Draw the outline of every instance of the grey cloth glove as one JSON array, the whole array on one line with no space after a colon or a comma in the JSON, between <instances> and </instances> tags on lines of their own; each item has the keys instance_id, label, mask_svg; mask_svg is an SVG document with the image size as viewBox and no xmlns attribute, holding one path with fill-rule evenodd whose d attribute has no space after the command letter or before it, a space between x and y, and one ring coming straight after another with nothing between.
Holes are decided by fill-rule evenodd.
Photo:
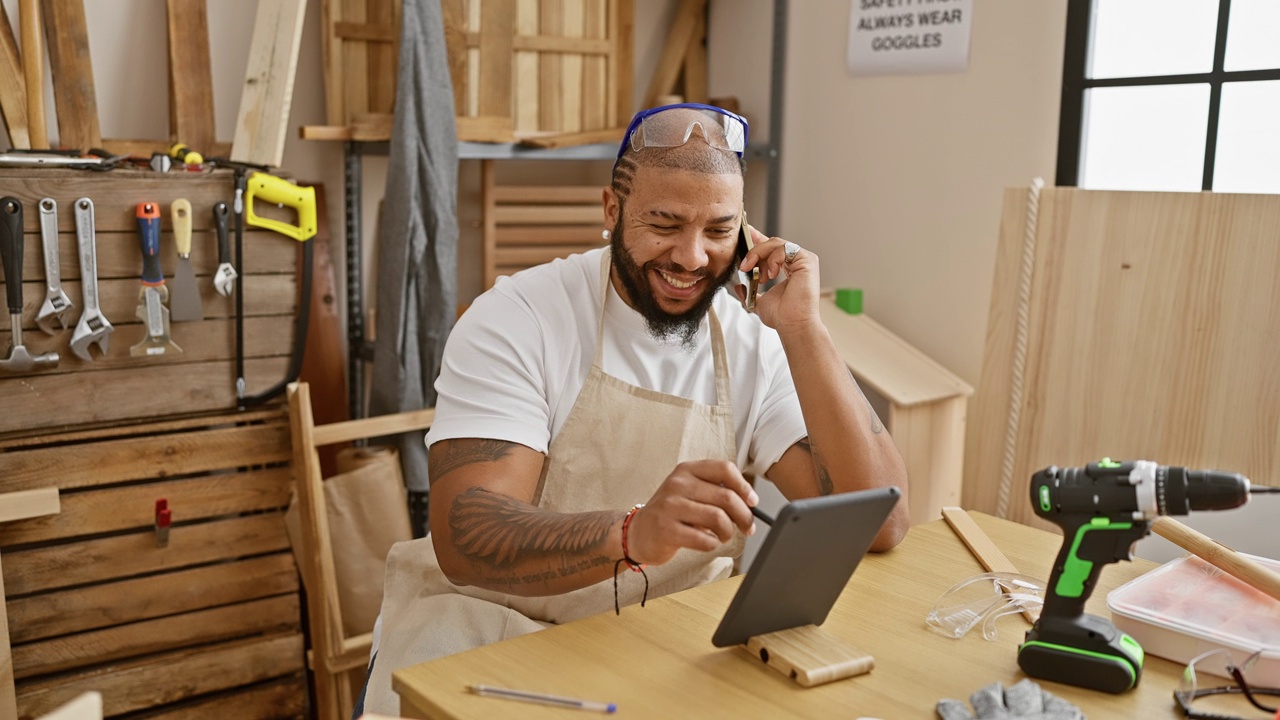
<instances>
[{"instance_id":1,"label":"grey cloth glove","mask_svg":"<svg viewBox=\"0 0 1280 720\"><path fill-rule=\"evenodd\" d=\"M938 716L944 720L1084 720L1085 716L1078 708L1065 700L1045 691L1036 683L1027 678L1006 689L998 682L982 688L970 696L974 713L961 701L949 699L940 700L936 708Z\"/></svg>"}]
</instances>

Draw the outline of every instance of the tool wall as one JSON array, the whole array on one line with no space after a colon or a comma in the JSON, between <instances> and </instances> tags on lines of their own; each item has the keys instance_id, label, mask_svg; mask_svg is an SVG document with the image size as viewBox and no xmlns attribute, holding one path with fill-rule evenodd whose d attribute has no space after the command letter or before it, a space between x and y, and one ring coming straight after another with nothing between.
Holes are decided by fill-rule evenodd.
<instances>
[{"instance_id":1,"label":"tool wall","mask_svg":"<svg viewBox=\"0 0 1280 720\"><path fill-rule=\"evenodd\" d=\"M44 169L27 171L11 170L0 173L0 196L19 198L23 206L22 339L32 357L57 353L59 362L16 372L0 371L0 433L43 431L236 408L234 291L224 297L215 290L213 280L219 264L213 209L216 202L234 203L232 171L162 174L121 169L105 173ZM298 243L278 233L248 227L243 236L244 257L237 270L242 274L244 318L244 360L247 395L255 395L281 381L288 371L297 302ZM159 256L167 290L172 298L178 259L174 244L172 204L182 197L190 202L192 229L190 260L204 319L169 323L170 346L143 344L149 336L141 281L143 262L137 204L155 202L160 215ZM86 306L86 273L77 248L76 202L83 197L92 200L98 305L112 330L81 349L91 357L88 361L74 353L71 342ZM67 327L46 320L55 333L42 332L36 321L48 294L39 202L48 197L57 203L57 255L62 289L75 308L63 317Z\"/></svg>"},{"instance_id":2,"label":"tool wall","mask_svg":"<svg viewBox=\"0 0 1280 720\"><path fill-rule=\"evenodd\" d=\"M22 345L32 360L0 368L0 493L57 487L62 510L58 515L0 524L0 605L7 613L11 650L0 646L0 681L11 653L19 718L38 717L88 689L103 692L106 716L300 718L306 714L307 689L298 579L283 520L291 486L289 424L281 398L259 409L238 410L235 285L214 286L221 265L213 206L235 203L232 170L160 173L119 169L107 172L43 169L0 171L0 198L14 198L23 206L20 325ZM243 257L234 258L242 293L244 395L256 395L285 379L294 351L300 243L282 234L250 227L243 234ZM192 229L189 259L200 319L175 319L179 259L174 240L174 203L188 200ZM144 236L139 223L139 203L151 203L158 216L158 261L166 284L158 307L146 300L159 285L144 283ZM49 233L61 292L73 307L60 317L45 302L60 294L49 288L40 205L46 198L56 204L56 233ZM93 304L94 286L103 322L82 317ZM265 216L288 214L264 201L253 209ZM91 204L93 233L76 218ZM79 247L91 235L92 261ZM4 322L0 332L8 347L12 329Z\"/></svg>"}]
</instances>

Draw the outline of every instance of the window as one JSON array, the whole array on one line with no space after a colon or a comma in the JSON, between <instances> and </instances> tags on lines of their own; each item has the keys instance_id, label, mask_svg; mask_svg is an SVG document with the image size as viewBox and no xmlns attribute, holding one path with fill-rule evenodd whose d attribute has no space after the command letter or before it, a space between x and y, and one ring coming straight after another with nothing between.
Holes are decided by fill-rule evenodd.
<instances>
[{"instance_id":1,"label":"window","mask_svg":"<svg viewBox=\"0 0 1280 720\"><path fill-rule=\"evenodd\" d=\"M1280 3L1275 0L1069 0L1056 184L1098 189L1280 193Z\"/></svg>"}]
</instances>

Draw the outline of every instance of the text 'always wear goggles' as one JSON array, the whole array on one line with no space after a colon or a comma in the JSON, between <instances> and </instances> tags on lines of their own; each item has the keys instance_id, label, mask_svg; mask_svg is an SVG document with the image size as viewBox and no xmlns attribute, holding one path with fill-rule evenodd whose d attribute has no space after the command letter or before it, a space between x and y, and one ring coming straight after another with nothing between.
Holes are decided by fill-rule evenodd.
<instances>
[{"instance_id":1,"label":"text 'always wear goggles'","mask_svg":"<svg viewBox=\"0 0 1280 720\"><path fill-rule=\"evenodd\" d=\"M712 147L732 151L742 158L747 143L748 129L747 121L741 116L718 107L699 103L681 103L647 109L636 114L628 127L616 157L621 158L629 146L637 151L647 147L678 147L688 142L696 125L707 143Z\"/></svg>"}]
</instances>

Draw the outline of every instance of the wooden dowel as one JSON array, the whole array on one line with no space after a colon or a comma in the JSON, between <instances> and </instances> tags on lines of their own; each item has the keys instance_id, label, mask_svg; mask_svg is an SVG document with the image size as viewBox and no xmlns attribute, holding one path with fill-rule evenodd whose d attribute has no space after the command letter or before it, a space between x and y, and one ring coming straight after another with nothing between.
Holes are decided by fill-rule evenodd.
<instances>
[{"instance_id":1,"label":"wooden dowel","mask_svg":"<svg viewBox=\"0 0 1280 720\"><path fill-rule=\"evenodd\" d=\"M1280 574L1172 518L1161 516L1153 521L1152 528L1155 533L1233 576L1280 601Z\"/></svg>"},{"instance_id":2,"label":"wooden dowel","mask_svg":"<svg viewBox=\"0 0 1280 720\"><path fill-rule=\"evenodd\" d=\"M21 0L19 7L19 18L22 60L26 85L28 129L32 149L45 149L50 148L44 102L44 45L39 0Z\"/></svg>"}]
</instances>

